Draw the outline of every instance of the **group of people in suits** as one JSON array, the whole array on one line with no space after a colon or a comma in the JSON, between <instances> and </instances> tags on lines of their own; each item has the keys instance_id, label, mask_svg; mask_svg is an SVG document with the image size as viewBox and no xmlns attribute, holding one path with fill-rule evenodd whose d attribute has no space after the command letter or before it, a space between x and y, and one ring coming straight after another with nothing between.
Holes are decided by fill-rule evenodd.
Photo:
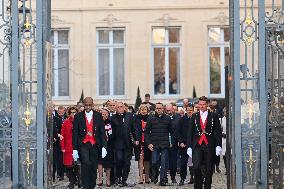
<instances>
[{"instance_id":1,"label":"group of people in suits","mask_svg":"<svg viewBox=\"0 0 284 189\"><path fill-rule=\"evenodd\" d=\"M178 185L184 185L187 174L187 165L190 164L190 171L191 175L190 184L194 183L194 189L211 188L213 171L215 163L215 156L220 156L222 152L222 132L220 122L217 114L208 110L208 99L204 96L199 98L198 103L199 109L195 110L193 106L189 106L185 107L185 113L182 117L176 113L173 104L164 105L160 102L153 104L148 101L143 102L136 113L130 112L124 103L111 101L107 102L103 108L98 109L94 108L94 100L90 97L86 97L83 102L84 109L79 110L78 107L70 107L67 112L69 116L62 123L60 132L54 134L60 143L63 160L63 164L66 166L70 183L68 188L74 188L75 184L81 185L86 189L92 189L98 186L102 186L111 187L111 185L117 185L121 187L129 186L127 181L130 170L132 156L135 155L135 159L138 163L139 175L139 184L159 183L160 187L168 185L168 170L169 170L172 183L177 183L176 179L177 167L177 160L180 156L180 175L181 179ZM103 183L103 173L106 172L106 183ZM81 162L79 167L77 162ZM59 131L58 127L55 131Z\"/></svg>"}]
</instances>

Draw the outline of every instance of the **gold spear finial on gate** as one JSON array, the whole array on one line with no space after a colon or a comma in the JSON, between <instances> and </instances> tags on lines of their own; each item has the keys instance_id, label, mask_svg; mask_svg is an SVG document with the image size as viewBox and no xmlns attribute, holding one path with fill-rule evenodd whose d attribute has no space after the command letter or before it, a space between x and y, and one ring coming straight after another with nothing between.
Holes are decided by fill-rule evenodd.
<instances>
[{"instance_id":1,"label":"gold spear finial on gate","mask_svg":"<svg viewBox=\"0 0 284 189\"><path fill-rule=\"evenodd\" d=\"M24 25L26 29L30 29L32 25L29 21L29 19L27 17L25 24Z\"/></svg>"},{"instance_id":2,"label":"gold spear finial on gate","mask_svg":"<svg viewBox=\"0 0 284 189\"><path fill-rule=\"evenodd\" d=\"M27 184L29 187L30 183L30 167L34 162L30 157L30 149L27 145L26 150L26 158L24 162L22 163L25 165L26 165L27 183L28 182Z\"/></svg>"},{"instance_id":3,"label":"gold spear finial on gate","mask_svg":"<svg viewBox=\"0 0 284 189\"><path fill-rule=\"evenodd\" d=\"M253 145L249 145L249 156L248 160L245 161L248 163L249 167L249 175L248 173L249 177L249 182L252 182L253 180L253 166L256 162L255 158L254 160L253 157Z\"/></svg>"}]
</instances>

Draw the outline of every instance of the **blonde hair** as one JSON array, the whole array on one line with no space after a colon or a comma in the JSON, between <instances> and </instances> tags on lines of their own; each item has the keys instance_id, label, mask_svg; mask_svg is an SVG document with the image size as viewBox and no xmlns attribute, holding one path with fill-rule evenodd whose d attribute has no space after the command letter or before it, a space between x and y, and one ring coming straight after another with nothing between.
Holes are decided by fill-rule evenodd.
<instances>
[{"instance_id":1,"label":"blonde hair","mask_svg":"<svg viewBox=\"0 0 284 189\"><path fill-rule=\"evenodd\" d=\"M146 105L148 104L141 104L138 109L137 114L139 114L143 108L146 108L148 113L150 112L150 108Z\"/></svg>"}]
</instances>

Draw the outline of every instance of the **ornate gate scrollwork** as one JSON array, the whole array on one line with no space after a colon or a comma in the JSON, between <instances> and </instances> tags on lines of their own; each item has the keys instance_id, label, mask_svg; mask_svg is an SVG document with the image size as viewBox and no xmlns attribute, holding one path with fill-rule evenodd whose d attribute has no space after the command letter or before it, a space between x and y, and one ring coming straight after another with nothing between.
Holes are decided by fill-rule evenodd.
<instances>
[{"instance_id":1,"label":"ornate gate scrollwork","mask_svg":"<svg viewBox=\"0 0 284 189\"><path fill-rule=\"evenodd\" d=\"M283 7L279 8L274 8L274 11L267 17L266 32L267 43L266 44L266 61L267 77L268 101L268 115L267 113L268 120L267 120L269 132L268 138L269 146L269 186L274 189L283 188L284 186L284 22Z\"/></svg>"},{"instance_id":2,"label":"ornate gate scrollwork","mask_svg":"<svg viewBox=\"0 0 284 189\"><path fill-rule=\"evenodd\" d=\"M50 149L44 141L49 139L48 130L50 126L50 119L47 115L47 108L50 98L46 98L46 94L50 94L50 82L47 82L45 78L49 68L46 63L48 59L44 57L46 50L45 45L49 35L50 29L50 0L1 0L0 3L0 189L25 187L28 188L47 188L47 178L50 171L44 163L44 158L49 155L44 151Z\"/></svg>"},{"instance_id":3,"label":"ornate gate scrollwork","mask_svg":"<svg viewBox=\"0 0 284 189\"><path fill-rule=\"evenodd\" d=\"M284 0L230 0L231 30L231 36L233 36L231 41L232 57L231 71L234 76L233 84L230 89L232 112L231 118L232 134L234 138L232 149L232 158L236 166L231 168L232 188L245 188L280 189L284 188Z\"/></svg>"},{"instance_id":4,"label":"ornate gate scrollwork","mask_svg":"<svg viewBox=\"0 0 284 189\"><path fill-rule=\"evenodd\" d=\"M10 64L11 42L11 17L10 0L2 0L0 4L0 189L6 188L8 187L12 187L12 150L11 146L12 138L11 110L11 90L10 86L11 86L10 74L9 72L11 68Z\"/></svg>"}]
</instances>

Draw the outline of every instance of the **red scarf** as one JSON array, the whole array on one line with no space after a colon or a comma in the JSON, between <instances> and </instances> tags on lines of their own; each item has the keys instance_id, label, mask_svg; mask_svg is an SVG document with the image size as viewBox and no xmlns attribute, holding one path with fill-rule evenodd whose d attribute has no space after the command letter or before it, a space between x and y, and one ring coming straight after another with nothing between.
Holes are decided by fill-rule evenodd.
<instances>
[{"instance_id":1,"label":"red scarf","mask_svg":"<svg viewBox=\"0 0 284 189\"><path fill-rule=\"evenodd\" d=\"M200 123L202 131L202 136L201 134L200 138L198 142L200 146L201 145L203 141L204 141L207 146L208 144L208 143L205 133L203 133L205 130L207 123L207 117L204 124L202 121L201 116L200 117Z\"/></svg>"},{"instance_id":2,"label":"red scarf","mask_svg":"<svg viewBox=\"0 0 284 189\"><path fill-rule=\"evenodd\" d=\"M145 139L144 135L144 133L146 126L146 122L142 120L142 136L141 141L144 142L144 137Z\"/></svg>"}]
</instances>

